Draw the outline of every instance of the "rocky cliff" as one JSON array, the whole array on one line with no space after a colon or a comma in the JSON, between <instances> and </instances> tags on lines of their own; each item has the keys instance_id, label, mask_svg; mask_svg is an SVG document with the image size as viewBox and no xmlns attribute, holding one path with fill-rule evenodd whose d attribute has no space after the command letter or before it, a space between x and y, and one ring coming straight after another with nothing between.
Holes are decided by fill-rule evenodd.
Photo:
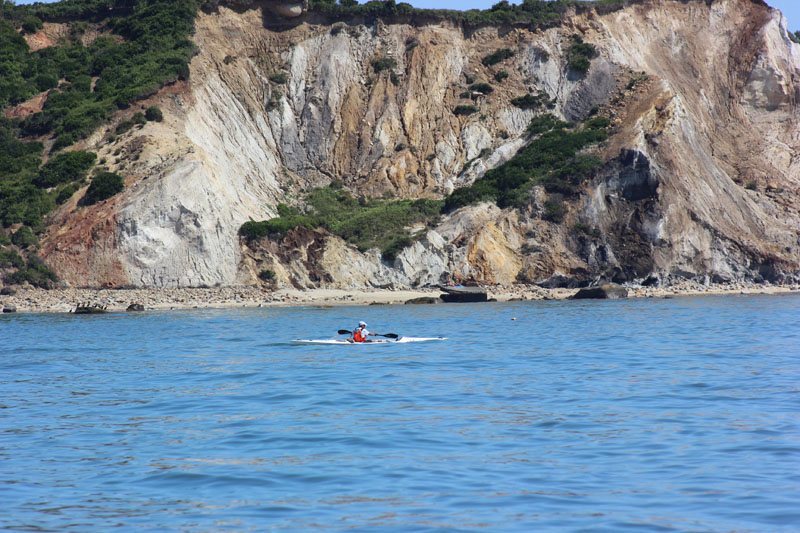
<instances>
[{"instance_id":1,"label":"rocky cliff","mask_svg":"<svg viewBox=\"0 0 800 533\"><path fill-rule=\"evenodd\" d=\"M684 278L719 281L796 281L800 275L800 121L800 47L789 39L781 14L754 0L691 2L658 0L603 14L590 11L573 12L552 28L536 29L518 25L469 27L448 23L388 23L379 19L330 22L305 15L289 20L268 9L224 8L197 17L190 81L170 85L142 104L160 106L165 118L110 140L99 131L85 143L110 169L127 176L126 192L93 207L80 207L70 201L55 214L42 246L43 257L60 277L77 286L202 286L262 283L257 274L266 268L275 274L272 284L300 287L420 286L450 279L505 284L524 282L577 286L599 278L638 283L665 283ZM542 93L552 100L552 112L568 120L580 120L595 112L611 119L611 136L592 151L605 163L582 182L578 195L563 199L564 212L557 222L544 215L551 194L536 186L526 207L502 209L489 202L452 211L390 262L375 249L362 252L325 231L298 229L285 237L246 243L236 234L243 221L275 217L278 203L302 205L305 190L339 180L354 194L368 197L441 198L510 159L529 139L524 129L538 112L510 104L517 96ZM585 74L568 67L567 49L576 34L599 51ZM502 48L514 53L498 65L485 65L482 58ZM468 88L475 82L492 82L492 94L472 94ZM452 113L459 104L477 105L479 112L465 116ZM383 71L374 62L389 58ZM495 83L501 69L509 76Z\"/></svg>"}]
</instances>

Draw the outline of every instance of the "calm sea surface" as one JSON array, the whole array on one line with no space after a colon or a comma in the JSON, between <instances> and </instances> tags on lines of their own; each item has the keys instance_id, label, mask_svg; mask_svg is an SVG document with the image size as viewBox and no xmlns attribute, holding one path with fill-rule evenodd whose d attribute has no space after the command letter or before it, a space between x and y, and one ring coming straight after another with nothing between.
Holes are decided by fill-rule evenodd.
<instances>
[{"instance_id":1,"label":"calm sea surface","mask_svg":"<svg viewBox=\"0 0 800 533\"><path fill-rule=\"evenodd\" d=\"M319 308L195 310L97 316L51 315L5 315L0 318L0 529L40 531L551 531L800 531L800 295L584 301ZM295 345L294 338L328 338L364 319L373 331L420 337L447 336L445 341L371 346Z\"/></svg>"}]
</instances>

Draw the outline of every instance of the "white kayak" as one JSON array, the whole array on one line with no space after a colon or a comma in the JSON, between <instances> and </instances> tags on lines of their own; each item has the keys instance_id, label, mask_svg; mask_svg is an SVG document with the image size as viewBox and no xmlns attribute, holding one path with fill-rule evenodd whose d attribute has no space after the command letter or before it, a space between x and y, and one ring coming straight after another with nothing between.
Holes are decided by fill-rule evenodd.
<instances>
[{"instance_id":1,"label":"white kayak","mask_svg":"<svg viewBox=\"0 0 800 533\"><path fill-rule=\"evenodd\" d=\"M447 340L445 337L435 337L431 338L415 337L400 337L397 339L381 339L358 343L352 342L342 339L296 339L291 342L298 343L313 344L332 345L373 345L392 344L416 342L421 342Z\"/></svg>"}]
</instances>

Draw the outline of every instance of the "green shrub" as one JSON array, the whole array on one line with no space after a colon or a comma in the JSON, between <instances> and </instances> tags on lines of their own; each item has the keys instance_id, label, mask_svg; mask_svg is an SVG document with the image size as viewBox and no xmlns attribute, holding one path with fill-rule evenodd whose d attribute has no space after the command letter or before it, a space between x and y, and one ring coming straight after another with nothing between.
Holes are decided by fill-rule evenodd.
<instances>
[{"instance_id":1,"label":"green shrub","mask_svg":"<svg viewBox=\"0 0 800 533\"><path fill-rule=\"evenodd\" d=\"M91 92L92 80L90 76L83 74L77 76L72 80L71 85L71 89L75 91L83 93L87 93Z\"/></svg>"},{"instance_id":2,"label":"green shrub","mask_svg":"<svg viewBox=\"0 0 800 533\"><path fill-rule=\"evenodd\" d=\"M37 17L32 15L24 17L22 24L22 28L23 32L28 34L36 32L43 28L43 21Z\"/></svg>"},{"instance_id":3,"label":"green shrub","mask_svg":"<svg viewBox=\"0 0 800 533\"><path fill-rule=\"evenodd\" d=\"M502 71L497 72L494 77L495 81L500 82L504 80L509 77L509 73L504 70L500 70Z\"/></svg>"},{"instance_id":4,"label":"green shrub","mask_svg":"<svg viewBox=\"0 0 800 533\"><path fill-rule=\"evenodd\" d=\"M62 153L49 160L42 168L34 180L34 184L39 187L47 188L83 179L94 164L97 156L93 153L81 151L74 151L72 152Z\"/></svg>"},{"instance_id":5,"label":"green shrub","mask_svg":"<svg viewBox=\"0 0 800 533\"><path fill-rule=\"evenodd\" d=\"M537 109L543 107L551 107L553 102L545 92L539 92L535 95L529 94L519 97L517 97L511 100L511 104L522 109Z\"/></svg>"},{"instance_id":6,"label":"green shrub","mask_svg":"<svg viewBox=\"0 0 800 533\"><path fill-rule=\"evenodd\" d=\"M57 137L51 149L51 152L54 152L66 147L71 146L74 142L72 135L68 133L63 133Z\"/></svg>"},{"instance_id":7,"label":"green shrub","mask_svg":"<svg viewBox=\"0 0 800 533\"><path fill-rule=\"evenodd\" d=\"M512 57L515 53L513 51L507 48L505 48L496 51L486 56L482 60L482 64L486 66L490 66L501 62L508 58Z\"/></svg>"},{"instance_id":8,"label":"green shrub","mask_svg":"<svg viewBox=\"0 0 800 533\"><path fill-rule=\"evenodd\" d=\"M56 207L51 195L35 186L23 176L22 178L0 180L0 218L3 226L7 227L16 223L22 223L32 227L38 227L41 223L43 216Z\"/></svg>"},{"instance_id":9,"label":"green shrub","mask_svg":"<svg viewBox=\"0 0 800 533\"><path fill-rule=\"evenodd\" d=\"M473 114L479 111L478 107L474 105L459 105L454 108L453 113L456 115L468 115Z\"/></svg>"},{"instance_id":10,"label":"green shrub","mask_svg":"<svg viewBox=\"0 0 800 533\"><path fill-rule=\"evenodd\" d=\"M131 121L134 125L142 125L146 123L147 121L144 114L140 112L137 112L132 116Z\"/></svg>"},{"instance_id":11,"label":"green shrub","mask_svg":"<svg viewBox=\"0 0 800 533\"><path fill-rule=\"evenodd\" d=\"M34 246L38 244L38 240L29 227L23 226L11 235L11 243L21 248L26 248L30 246Z\"/></svg>"},{"instance_id":12,"label":"green shrub","mask_svg":"<svg viewBox=\"0 0 800 533\"><path fill-rule=\"evenodd\" d=\"M279 203L277 206L278 216L281 217L286 217L302 215L300 211L297 207L293 206L289 206L283 203Z\"/></svg>"},{"instance_id":13,"label":"green shrub","mask_svg":"<svg viewBox=\"0 0 800 533\"><path fill-rule=\"evenodd\" d=\"M560 201L550 200L545 203L542 218L557 224L562 222L566 211L566 209Z\"/></svg>"},{"instance_id":14,"label":"green shrub","mask_svg":"<svg viewBox=\"0 0 800 533\"><path fill-rule=\"evenodd\" d=\"M46 91L58 87L59 83L58 76L52 73L46 72L47 73L42 73L36 76L34 80L34 84L39 91Z\"/></svg>"},{"instance_id":15,"label":"green shrub","mask_svg":"<svg viewBox=\"0 0 800 533\"><path fill-rule=\"evenodd\" d=\"M110 172L101 172L93 178L81 202L84 205L92 205L116 195L124 189L124 181L122 177L117 174Z\"/></svg>"},{"instance_id":16,"label":"green shrub","mask_svg":"<svg viewBox=\"0 0 800 533\"><path fill-rule=\"evenodd\" d=\"M150 106L145 112L145 116L146 120L151 121L161 122L163 119L163 114L159 107L155 106Z\"/></svg>"},{"instance_id":17,"label":"green shrub","mask_svg":"<svg viewBox=\"0 0 800 533\"><path fill-rule=\"evenodd\" d=\"M472 84L469 88L472 91L479 92L483 94L490 94L494 90L490 84L484 82Z\"/></svg>"},{"instance_id":18,"label":"green shrub","mask_svg":"<svg viewBox=\"0 0 800 533\"><path fill-rule=\"evenodd\" d=\"M278 237L284 237L291 230L301 226L311 229L317 226L312 218L304 215L293 215L285 217L278 217L265 221L249 221L243 224L239 230L239 234L249 242L269 236Z\"/></svg>"},{"instance_id":19,"label":"green shrub","mask_svg":"<svg viewBox=\"0 0 800 533\"><path fill-rule=\"evenodd\" d=\"M0 268L7 268L12 267L17 269L22 268L25 264L24 260L16 251L12 250L6 250L0 249Z\"/></svg>"},{"instance_id":20,"label":"green shrub","mask_svg":"<svg viewBox=\"0 0 800 533\"><path fill-rule=\"evenodd\" d=\"M258 277L263 281L269 281L274 280L276 276L275 272L269 269L264 269L259 272Z\"/></svg>"},{"instance_id":21,"label":"green shrub","mask_svg":"<svg viewBox=\"0 0 800 533\"><path fill-rule=\"evenodd\" d=\"M541 60L545 62L549 61L550 55L548 51L540 47L535 46L534 51L536 58Z\"/></svg>"},{"instance_id":22,"label":"green shrub","mask_svg":"<svg viewBox=\"0 0 800 533\"><path fill-rule=\"evenodd\" d=\"M27 282L37 287L44 288L52 288L54 282L58 280L56 276L37 256L31 256L28 260L27 264L12 274L6 276L5 281L11 284L21 284Z\"/></svg>"},{"instance_id":23,"label":"green shrub","mask_svg":"<svg viewBox=\"0 0 800 533\"><path fill-rule=\"evenodd\" d=\"M592 175L595 169L599 168L602 164L602 160L594 156L584 155L578 155L565 165L557 170L552 172L542 179L542 182L548 192L553 193L559 193L566 196L571 196L577 194L580 183L586 178Z\"/></svg>"},{"instance_id":24,"label":"green shrub","mask_svg":"<svg viewBox=\"0 0 800 533\"><path fill-rule=\"evenodd\" d=\"M77 189L74 185L68 185L59 189L59 190L56 196L56 204L61 205L67 201L73 196Z\"/></svg>"},{"instance_id":25,"label":"green shrub","mask_svg":"<svg viewBox=\"0 0 800 533\"><path fill-rule=\"evenodd\" d=\"M375 73L379 73L384 70L390 69L394 69L396 67L397 63L395 59L388 57L385 57L372 61L372 66Z\"/></svg>"},{"instance_id":26,"label":"green shrub","mask_svg":"<svg viewBox=\"0 0 800 533\"><path fill-rule=\"evenodd\" d=\"M399 254L407 247L412 245L414 241L412 237L406 233L400 233L402 234L392 236L385 245L381 248L382 258L388 261L394 261Z\"/></svg>"},{"instance_id":27,"label":"green shrub","mask_svg":"<svg viewBox=\"0 0 800 533\"><path fill-rule=\"evenodd\" d=\"M594 130L601 130L609 127L611 123L610 119L603 117L596 117L590 119L586 121L585 126L587 129Z\"/></svg>"},{"instance_id":28,"label":"green shrub","mask_svg":"<svg viewBox=\"0 0 800 533\"><path fill-rule=\"evenodd\" d=\"M134 122L131 120L124 120L119 123L114 131L118 135L122 134L130 130L134 126Z\"/></svg>"},{"instance_id":29,"label":"green shrub","mask_svg":"<svg viewBox=\"0 0 800 533\"><path fill-rule=\"evenodd\" d=\"M288 74L283 71L272 74L269 78L270 81L277 84L285 84L288 80Z\"/></svg>"},{"instance_id":30,"label":"green shrub","mask_svg":"<svg viewBox=\"0 0 800 533\"><path fill-rule=\"evenodd\" d=\"M582 38L578 35L574 35L570 38L572 42L567 51L568 62L568 66L572 69L582 74L586 74L590 67L591 59L597 56L597 50L593 45L583 42Z\"/></svg>"},{"instance_id":31,"label":"green shrub","mask_svg":"<svg viewBox=\"0 0 800 533\"><path fill-rule=\"evenodd\" d=\"M540 115L533 118L526 129L526 133L530 135L537 135L556 129L570 128L573 125L562 121L555 116L548 113L549 114Z\"/></svg>"}]
</instances>

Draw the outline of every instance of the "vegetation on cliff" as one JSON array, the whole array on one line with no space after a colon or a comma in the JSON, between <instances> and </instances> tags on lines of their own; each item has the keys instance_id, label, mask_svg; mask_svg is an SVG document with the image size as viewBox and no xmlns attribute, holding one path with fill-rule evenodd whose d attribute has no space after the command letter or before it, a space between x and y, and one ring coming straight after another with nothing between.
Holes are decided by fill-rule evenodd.
<instances>
[{"instance_id":1,"label":"vegetation on cliff","mask_svg":"<svg viewBox=\"0 0 800 533\"><path fill-rule=\"evenodd\" d=\"M582 180L590 176L592 171L603 163L598 158L580 153L583 149L606 139L609 122L606 118L595 118L578 125L561 121L551 115L543 115L534 119L528 129L535 138L518 152L513 158L504 164L487 172L483 177L468 187L458 189L445 200L444 210L449 211L468 205L488 200L495 201L501 207L521 207L529 203L529 191L534 185L542 184L548 192L574 196Z\"/></svg>"},{"instance_id":2,"label":"vegetation on cliff","mask_svg":"<svg viewBox=\"0 0 800 533\"><path fill-rule=\"evenodd\" d=\"M0 0L0 108L5 111L38 95L46 96L41 111L19 118L0 117L0 222L4 228L22 224L35 234L45 229L43 217L73 194L94 164L95 155L84 152L70 152L58 155L42 166L46 144L54 152L68 147L91 133L102 123L112 118L115 112L126 109L136 100L154 92L166 84L188 76L188 62L196 48L190 40L197 8L196 0L65 0L52 4L16 5ZM31 52L22 34L40 31L45 21L63 23L70 34L56 45ZM90 188L91 193L84 203L89 204L120 188L118 179L110 189L108 179L101 179L101 184ZM148 110L149 120L160 120L160 110ZM18 249L30 257L35 257L35 247ZM8 281L40 277L32 276L8 276ZM30 269L34 274L42 269L35 260ZM85 37L90 29L99 36L92 40ZM10 245L1 245L10 254ZM5 260L6 268L14 267Z\"/></svg>"},{"instance_id":3,"label":"vegetation on cliff","mask_svg":"<svg viewBox=\"0 0 800 533\"><path fill-rule=\"evenodd\" d=\"M244 224L239 231L240 235L249 241L269 236L280 238L293 228L304 227L311 229L323 228L351 243L363 251L378 247L386 260L393 260L404 247L413 243L415 238L407 228L417 224L431 225L436 221L443 205L442 201L424 199L414 200L395 200L356 198L342 188L340 182L333 182L330 186L312 190L306 199L307 211L302 213L298 208L280 204L278 208L279 216L266 221L251 221Z\"/></svg>"},{"instance_id":4,"label":"vegetation on cliff","mask_svg":"<svg viewBox=\"0 0 800 533\"><path fill-rule=\"evenodd\" d=\"M418 9L407 3L394 0L371 0L360 4L353 0L318 0L310 0L311 11L326 14L337 19L344 19L354 17L381 17L394 20L413 19L454 21L469 25L515 23L522 23L534 26L547 26L560 20L571 6L578 9L592 9L604 12L615 10L631 4L643 3L647 0L523 0L519 3L512 4L506 0L500 0L490 8L485 10L473 9L464 11L444 9ZM255 5L259 0L234 0L229 2L239 5ZM208 7L229 3L224 0L206 0L204 5ZM705 0L688 0L700 2Z\"/></svg>"}]
</instances>

